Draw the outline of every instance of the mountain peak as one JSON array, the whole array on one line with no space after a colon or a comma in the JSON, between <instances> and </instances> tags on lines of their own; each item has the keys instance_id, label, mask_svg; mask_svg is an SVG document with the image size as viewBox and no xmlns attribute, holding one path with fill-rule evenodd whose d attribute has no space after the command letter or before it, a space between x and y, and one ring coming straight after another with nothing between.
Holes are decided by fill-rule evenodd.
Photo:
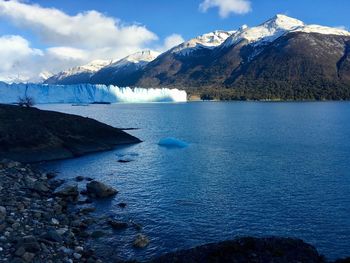
<instances>
[{"instance_id":1,"label":"mountain peak","mask_svg":"<svg viewBox=\"0 0 350 263\"><path fill-rule=\"evenodd\" d=\"M255 45L263 44L267 42L271 42L284 35L290 32L296 32L313 33L334 35L338 35L349 36L350 32L341 29L335 28L316 25L307 25L303 22L297 19L281 14L277 14L272 18L261 24L255 27L249 28L245 26L242 27L228 38L223 45L225 47L229 46L234 45L243 40L244 40Z\"/></svg>"},{"instance_id":2,"label":"mountain peak","mask_svg":"<svg viewBox=\"0 0 350 263\"><path fill-rule=\"evenodd\" d=\"M198 48L213 48L218 46L222 44L231 34L235 32L235 31L216 30L216 31L211 32L198 36L183 43L177 46L170 50L171 53L174 53L183 55L187 55Z\"/></svg>"},{"instance_id":3,"label":"mountain peak","mask_svg":"<svg viewBox=\"0 0 350 263\"><path fill-rule=\"evenodd\" d=\"M142 66L147 63L152 61L157 57L158 57L160 53L152 50L144 50L137 52L123 58L111 64L110 67L118 67L126 65L131 63L133 64L137 64L141 66Z\"/></svg>"},{"instance_id":4,"label":"mountain peak","mask_svg":"<svg viewBox=\"0 0 350 263\"><path fill-rule=\"evenodd\" d=\"M297 19L281 14L277 14L272 18L261 25L265 25L271 27L279 28L287 30L291 30L301 26L304 26L304 23L301 21Z\"/></svg>"}]
</instances>

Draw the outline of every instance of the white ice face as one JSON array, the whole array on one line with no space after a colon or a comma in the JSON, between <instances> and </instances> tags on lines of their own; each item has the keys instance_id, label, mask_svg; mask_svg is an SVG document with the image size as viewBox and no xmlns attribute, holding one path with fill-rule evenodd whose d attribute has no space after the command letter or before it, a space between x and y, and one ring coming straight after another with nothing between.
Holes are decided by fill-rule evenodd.
<instances>
[{"instance_id":1,"label":"white ice face","mask_svg":"<svg viewBox=\"0 0 350 263\"><path fill-rule=\"evenodd\" d=\"M16 103L19 97L23 97L26 95L33 98L35 102L39 104L50 103L86 103L101 102L116 103L120 102L127 103L167 102L187 102L187 92L176 89L169 89L165 88L161 89L129 88L130 87L121 88L116 86L94 85L87 84L75 85L55 85L33 84L12 84L0 83L0 103Z\"/></svg>"}]
</instances>

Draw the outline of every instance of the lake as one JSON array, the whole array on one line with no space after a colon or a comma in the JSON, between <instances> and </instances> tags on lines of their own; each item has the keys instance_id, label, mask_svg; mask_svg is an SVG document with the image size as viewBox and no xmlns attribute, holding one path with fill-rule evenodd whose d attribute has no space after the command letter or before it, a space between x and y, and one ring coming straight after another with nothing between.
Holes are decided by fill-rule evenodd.
<instances>
[{"instance_id":1,"label":"lake","mask_svg":"<svg viewBox=\"0 0 350 263\"><path fill-rule=\"evenodd\" d=\"M87 107L75 107L68 105L40 105L40 108L88 116L117 127L140 129L127 131L145 142L139 144L69 160L50 162L44 167L60 172L60 177L71 180L78 175L89 176L116 187L120 191L115 199L97 202L97 215L112 215L123 220L132 220L144 226L142 232L148 236L151 242L146 249L136 250L131 247L136 233L132 228L116 232L112 237L100 239L96 249L107 258L124 259L136 258L141 260L179 249L183 249L210 242L220 241L240 236L279 236L298 237L317 247L318 251L330 259L349 256L350 252L350 103L344 102L267 103L261 102L194 102L190 103L174 103L91 105ZM173 137L189 143L187 148L167 148L158 145L159 140L168 137ZM133 161L126 163L117 162L121 158L128 158ZM128 204L123 210L118 205L120 201Z\"/></svg>"}]
</instances>

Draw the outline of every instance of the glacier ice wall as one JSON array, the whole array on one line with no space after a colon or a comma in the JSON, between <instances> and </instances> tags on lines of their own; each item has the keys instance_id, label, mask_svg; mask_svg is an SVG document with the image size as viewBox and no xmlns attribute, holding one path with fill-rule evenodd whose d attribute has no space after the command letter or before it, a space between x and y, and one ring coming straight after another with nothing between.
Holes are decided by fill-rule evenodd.
<instances>
[{"instance_id":1,"label":"glacier ice wall","mask_svg":"<svg viewBox=\"0 0 350 263\"><path fill-rule=\"evenodd\" d=\"M50 103L88 103L99 102L116 103L120 102L125 103L167 102L187 102L187 96L186 92L178 89L159 88L152 88L148 89L144 88L131 88L127 87L123 88L111 85L110 86L102 85L81 84L77 85L58 85L36 84L12 84L0 83L0 103L16 103L20 97L28 96L34 98L35 102L39 104Z\"/></svg>"}]
</instances>

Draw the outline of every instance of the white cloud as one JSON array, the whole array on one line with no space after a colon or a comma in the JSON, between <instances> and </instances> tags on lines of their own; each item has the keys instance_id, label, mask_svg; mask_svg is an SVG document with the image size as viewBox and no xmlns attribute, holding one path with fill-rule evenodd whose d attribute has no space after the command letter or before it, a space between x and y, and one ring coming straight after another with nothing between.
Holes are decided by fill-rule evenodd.
<instances>
[{"instance_id":1,"label":"white cloud","mask_svg":"<svg viewBox=\"0 0 350 263\"><path fill-rule=\"evenodd\" d=\"M44 42L52 45L75 46L90 48L98 48L108 46L123 46L127 45L138 46L153 40L158 39L156 35L143 26L137 25L125 25L115 18L108 17L96 11L88 11L71 16L57 9L51 8L44 8L38 5L22 3L14 0L10 1L0 0L0 16L8 19L18 26L32 31L38 35Z\"/></svg>"},{"instance_id":2,"label":"white cloud","mask_svg":"<svg viewBox=\"0 0 350 263\"><path fill-rule=\"evenodd\" d=\"M181 35L177 34L173 34L165 38L163 45L157 48L157 49L159 52L163 52L168 50L184 42L185 41Z\"/></svg>"},{"instance_id":3,"label":"white cloud","mask_svg":"<svg viewBox=\"0 0 350 263\"><path fill-rule=\"evenodd\" d=\"M219 8L219 15L223 18L224 18L228 17L231 13L240 14L245 14L251 11L251 2L248 0L205 0L200 4L199 8L202 12L206 12L208 9L216 7Z\"/></svg>"},{"instance_id":4,"label":"white cloud","mask_svg":"<svg viewBox=\"0 0 350 263\"><path fill-rule=\"evenodd\" d=\"M20 36L14 35L10 35L6 36L0 36L0 62L0 79L7 81L10 81L19 77L26 79L30 78L32 74L32 69L37 61L41 59L45 54L40 50L31 48L29 42L25 39Z\"/></svg>"},{"instance_id":5,"label":"white cloud","mask_svg":"<svg viewBox=\"0 0 350 263\"><path fill-rule=\"evenodd\" d=\"M74 66L85 64L96 59L119 59L128 55L149 47L151 43L158 39L157 35L152 32L142 25L136 24L125 24L115 18L107 16L96 11L87 11L73 15L69 15L55 8L45 8L38 5L22 1L12 0L8 1L0 0L0 18L4 19L21 29L25 30L26 34L29 32L37 36L41 43L45 47L40 50L30 47L30 42L22 37L18 36L0 36L0 58L2 62L0 66L0 80L6 80L15 78L15 76L19 76L24 80L36 80L42 71L49 71L55 73Z\"/></svg>"}]
</instances>

